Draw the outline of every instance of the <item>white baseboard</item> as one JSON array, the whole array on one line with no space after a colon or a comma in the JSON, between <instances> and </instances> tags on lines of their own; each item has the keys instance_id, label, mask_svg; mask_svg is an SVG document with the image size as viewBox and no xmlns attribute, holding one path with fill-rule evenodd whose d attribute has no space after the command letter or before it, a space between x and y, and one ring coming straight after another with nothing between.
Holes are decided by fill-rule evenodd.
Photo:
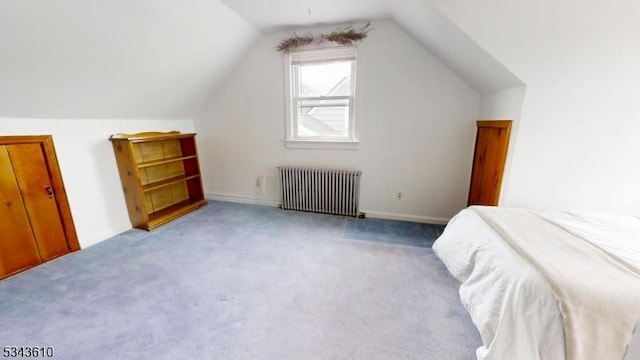
<instances>
[{"instance_id":1,"label":"white baseboard","mask_svg":"<svg viewBox=\"0 0 640 360\"><path fill-rule=\"evenodd\" d=\"M274 207L278 207L279 201L275 200L263 199L248 197L234 195L222 194L216 194L206 193L205 196L208 199L229 202L247 204L267 206Z\"/></svg>"},{"instance_id":2,"label":"white baseboard","mask_svg":"<svg viewBox=\"0 0 640 360\"><path fill-rule=\"evenodd\" d=\"M420 216L405 214L391 213L361 210L361 211L365 213L367 218L372 218L394 220L407 221L423 223L445 225L448 223L449 219L445 218L433 217Z\"/></svg>"},{"instance_id":3,"label":"white baseboard","mask_svg":"<svg viewBox=\"0 0 640 360\"><path fill-rule=\"evenodd\" d=\"M429 217L394 213L360 210L365 213L367 217L372 218L407 221L434 224L447 224L449 220L448 218ZM258 205L276 207L281 203L277 200L262 199L242 196L224 194L215 194L207 193L205 195L207 199L237 203Z\"/></svg>"}]
</instances>

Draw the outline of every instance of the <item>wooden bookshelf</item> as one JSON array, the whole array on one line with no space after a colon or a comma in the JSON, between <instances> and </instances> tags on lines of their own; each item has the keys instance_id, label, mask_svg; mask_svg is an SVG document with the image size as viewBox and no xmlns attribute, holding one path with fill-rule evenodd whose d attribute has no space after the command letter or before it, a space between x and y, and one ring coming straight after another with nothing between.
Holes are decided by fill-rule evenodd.
<instances>
[{"instance_id":1,"label":"wooden bookshelf","mask_svg":"<svg viewBox=\"0 0 640 360\"><path fill-rule=\"evenodd\" d=\"M129 215L133 227L150 230L198 208L206 204L203 189L194 133L184 134L177 132L148 132L133 134L115 134L110 137L114 151Z\"/></svg>"}]
</instances>

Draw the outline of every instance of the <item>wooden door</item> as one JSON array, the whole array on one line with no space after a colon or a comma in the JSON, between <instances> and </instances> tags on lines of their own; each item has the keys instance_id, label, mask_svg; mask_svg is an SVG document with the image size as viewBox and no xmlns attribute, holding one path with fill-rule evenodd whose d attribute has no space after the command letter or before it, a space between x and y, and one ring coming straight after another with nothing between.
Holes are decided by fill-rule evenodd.
<instances>
[{"instance_id":1,"label":"wooden door","mask_svg":"<svg viewBox=\"0 0 640 360\"><path fill-rule=\"evenodd\" d=\"M39 253L27 214L9 156L7 146L0 146L0 261L0 279L4 275L8 275L29 267L35 266L41 262Z\"/></svg>"},{"instance_id":2,"label":"wooden door","mask_svg":"<svg viewBox=\"0 0 640 360\"><path fill-rule=\"evenodd\" d=\"M29 144L19 144L7 146L13 167L27 212L32 220L31 226L39 247L42 260L46 261L67 253L70 251L63 228L59 210L55 199L55 195L48 170L40 144L33 143Z\"/></svg>"},{"instance_id":3,"label":"wooden door","mask_svg":"<svg viewBox=\"0 0 640 360\"><path fill-rule=\"evenodd\" d=\"M80 250L55 153L51 136L18 136L16 137L0 137L0 218L0 278L4 277L75 250Z\"/></svg>"},{"instance_id":4,"label":"wooden door","mask_svg":"<svg viewBox=\"0 0 640 360\"><path fill-rule=\"evenodd\" d=\"M494 121L477 121L477 132L472 172L468 201L468 205L487 205L494 206L498 204L504 168L506 160L511 126L512 120L498 120Z\"/></svg>"}]
</instances>

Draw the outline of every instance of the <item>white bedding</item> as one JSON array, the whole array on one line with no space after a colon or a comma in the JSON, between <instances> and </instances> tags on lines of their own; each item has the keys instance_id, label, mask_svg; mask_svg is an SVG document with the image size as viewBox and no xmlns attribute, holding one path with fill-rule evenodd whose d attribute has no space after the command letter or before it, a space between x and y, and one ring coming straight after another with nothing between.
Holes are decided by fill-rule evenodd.
<instances>
[{"instance_id":1,"label":"white bedding","mask_svg":"<svg viewBox=\"0 0 640 360\"><path fill-rule=\"evenodd\" d=\"M434 244L434 250L450 271L461 283L460 292L462 302L469 312L482 337L484 345L477 350L477 358L481 360L511 359L526 360L542 360L565 359L563 322L556 297L546 279L524 260L471 208L463 211L451 220L444 233ZM632 216L604 215L579 215L557 212L540 214L568 232L577 234L628 263L631 268L640 269L640 218Z\"/></svg>"}]
</instances>

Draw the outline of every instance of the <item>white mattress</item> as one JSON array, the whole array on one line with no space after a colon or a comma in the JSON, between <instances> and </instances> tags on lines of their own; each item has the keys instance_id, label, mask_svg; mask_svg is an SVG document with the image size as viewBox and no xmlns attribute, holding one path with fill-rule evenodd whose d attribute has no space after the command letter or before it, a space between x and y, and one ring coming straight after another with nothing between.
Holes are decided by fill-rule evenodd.
<instances>
[{"instance_id":1,"label":"white mattress","mask_svg":"<svg viewBox=\"0 0 640 360\"><path fill-rule=\"evenodd\" d=\"M434 251L457 280L461 282L460 293L462 303L467 309L483 340L483 346L477 349L477 359L482 360L514 359L523 360L544 360L565 359L563 323L557 301L547 281L530 265L525 261L476 213L470 209L465 209L452 219L442 235L434 244ZM620 258L636 269L640 269L640 217L603 214L578 215L559 212L549 212L541 215L555 224L590 241L595 245Z\"/></svg>"}]
</instances>

